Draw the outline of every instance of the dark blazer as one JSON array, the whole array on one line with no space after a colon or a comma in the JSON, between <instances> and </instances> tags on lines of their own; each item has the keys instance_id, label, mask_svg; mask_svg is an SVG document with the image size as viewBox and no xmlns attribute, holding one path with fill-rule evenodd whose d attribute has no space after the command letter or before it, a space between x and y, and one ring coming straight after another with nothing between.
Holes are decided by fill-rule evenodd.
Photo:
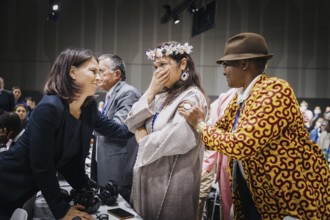
<instances>
[{"instance_id":1,"label":"dark blazer","mask_svg":"<svg viewBox=\"0 0 330 220\"><path fill-rule=\"evenodd\" d=\"M109 179L116 181L120 185L132 185L132 169L134 165L138 147L137 143L134 136L128 139L122 140L112 136L100 136L100 134L96 132L97 166L97 179L99 185L104 186ZM136 102L141 96L139 91L134 87L121 80L116 86L111 96L110 101L105 112L108 118L112 118L117 122L123 125L134 102Z\"/></svg>"},{"instance_id":2,"label":"dark blazer","mask_svg":"<svg viewBox=\"0 0 330 220\"><path fill-rule=\"evenodd\" d=\"M15 105L15 100L14 96L12 92L8 90L3 90L1 91L0 92L0 109L2 109L9 112L14 110Z\"/></svg>"},{"instance_id":3,"label":"dark blazer","mask_svg":"<svg viewBox=\"0 0 330 220\"><path fill-rule=\"evenodd\" d=\"M68 123L68 117L72 117L69 111L69 107L66 101L55 95L46 95L40 102L35 109L29 122L26 130L17 143L7 151L0 154L0 210L18 207L40 189L47 202L55 218L61 218L66 214L70 206L64 199L61 194L59 184L57 178L57 172L61 173L73 188L78 189L85 186L87 179L85 172L85 160L88 154L90 146L90 138L94 129L105 135L118 138L126 138L133 135L128 132L126 126L117 124L112 120L106 119L97 109L96 100L82 108L80 119L81 123L81 145L71 145L71 138L72 124ZM82 147L79 149L71 149L71 146L77 146Z\"/></svg>"}]
</instances>

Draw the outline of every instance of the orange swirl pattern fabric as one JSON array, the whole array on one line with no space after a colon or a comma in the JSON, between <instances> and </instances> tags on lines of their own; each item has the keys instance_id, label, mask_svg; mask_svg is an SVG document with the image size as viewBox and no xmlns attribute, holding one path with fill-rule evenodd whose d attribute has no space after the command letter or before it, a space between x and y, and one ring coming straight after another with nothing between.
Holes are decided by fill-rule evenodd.
<instances>
[{"instance_id":1,"label":"orange swirl pattern fabric","mask_svg":"<svg viewBox=\"0 0 330 220\"><path fill-rule=\"evenodd\" d=\"M235 132L231 132L233 123L238 109L237 94L228 106L223 117L219 119L215 126L207 126L202 135L203 141L208 148L218 151L231 157L230 166L231 168L233 159L242 161L246 180L256 206L263 219L282 219L287 216L303 219L330 220L330 170L319 146L313 143L309 138L309 134L304 125L303 120L294 92L286 81L273 77L269 77L263 74L254 86L244 104L237 123ZM245 219L240 210L239 197L238 192L233 192L235 219ZM233 170L229 170L230 176Z\"/></svg>"}]
</instances>

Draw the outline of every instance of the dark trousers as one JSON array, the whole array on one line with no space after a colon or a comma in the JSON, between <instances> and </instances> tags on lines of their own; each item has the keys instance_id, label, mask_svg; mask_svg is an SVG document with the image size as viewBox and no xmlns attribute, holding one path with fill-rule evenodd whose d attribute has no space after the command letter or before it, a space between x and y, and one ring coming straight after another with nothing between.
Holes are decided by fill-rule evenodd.
<instances>
[{"instance_id":1,"label":"dark trousers","mask_svg":"<svg viewBox=\"0 0 330 220\"><path fill-rule=\"evenodd\" d=\"M3 220L9 220L16 208L22 208L24 201L18 201L15 203L4 203L0 202L0 219Z\"/></svg>"},{"instance_id":2,"label":"dark trousers","mask_svg":"<svg viewBox=\"0 0 330 220\"><path fill-rule=\"evenodd\" d=\"M35 193L31 192L31 194L27 195L26 195L11 202L0 200L0 220L3 220L10 219L10 218L15 210L15 209L19 208L23 208L23 207L27 200L31 198L36 192Z\"/></svg>"},{"instance_id":3,"label":"dark trousers","mask_svg":"<svg viewBox=\"0 0 330 220\"><path fill-rule=\"evenodd\" d=\"M130 202L131 191L132 185L119 185L118 188L119 193L129 204Z\"/></svg>"},{"instance_id":4,"label":"dark trousers","mask_svg":"<svg viewBox=\"0 0 330 220\"><path fill-rule=\"evenodd\" d=\"M241 204L242 204L242 210L244 214L245 218L245 220L261 220L261 217L259 213L256 208L250 192L247 186L246 180L244 178L238 165L236 167L237 170L236 175L237 186L239 191Z\"/></svg>"}]
</instances>

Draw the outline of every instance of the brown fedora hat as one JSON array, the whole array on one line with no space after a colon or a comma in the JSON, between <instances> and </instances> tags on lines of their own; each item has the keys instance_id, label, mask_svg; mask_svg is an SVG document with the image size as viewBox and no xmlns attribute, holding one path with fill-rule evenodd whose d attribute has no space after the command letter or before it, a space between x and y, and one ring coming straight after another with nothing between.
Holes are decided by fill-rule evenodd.
<instances>
[{"instance_id":1,"label":"brown fedora hat","mask_svg":"<svg viewBox=\"0 0 330 220\"><path fill-rule=\"evenodd\" d=\"M239 60L257 58L264 58L268 59L272 58L273 54L268 54L268 51L265 39L261 35L254 33L241 33L230 38L226 43L223 57L216 61L218 64L222 64L225 61Z\"/></svg>"}]
</instances>

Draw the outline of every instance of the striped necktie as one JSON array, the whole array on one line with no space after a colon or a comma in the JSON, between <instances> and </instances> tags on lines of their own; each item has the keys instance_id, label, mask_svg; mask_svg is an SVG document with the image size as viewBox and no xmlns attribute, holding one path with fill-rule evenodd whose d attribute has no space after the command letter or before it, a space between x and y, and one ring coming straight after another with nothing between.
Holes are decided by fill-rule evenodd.
<instances>
[{"instance_id":1,"label":"striped necktie","mask_svg":"<svg viewBox=\"0 0 330 220\"><path fill-rule=\"evenodd\" d=\"M102 109L102 114L104 114L105 115L109 104L110 102L110 95L107 93L105 100L105 104L103 110Z\"/></svg>"}]
</instances>

